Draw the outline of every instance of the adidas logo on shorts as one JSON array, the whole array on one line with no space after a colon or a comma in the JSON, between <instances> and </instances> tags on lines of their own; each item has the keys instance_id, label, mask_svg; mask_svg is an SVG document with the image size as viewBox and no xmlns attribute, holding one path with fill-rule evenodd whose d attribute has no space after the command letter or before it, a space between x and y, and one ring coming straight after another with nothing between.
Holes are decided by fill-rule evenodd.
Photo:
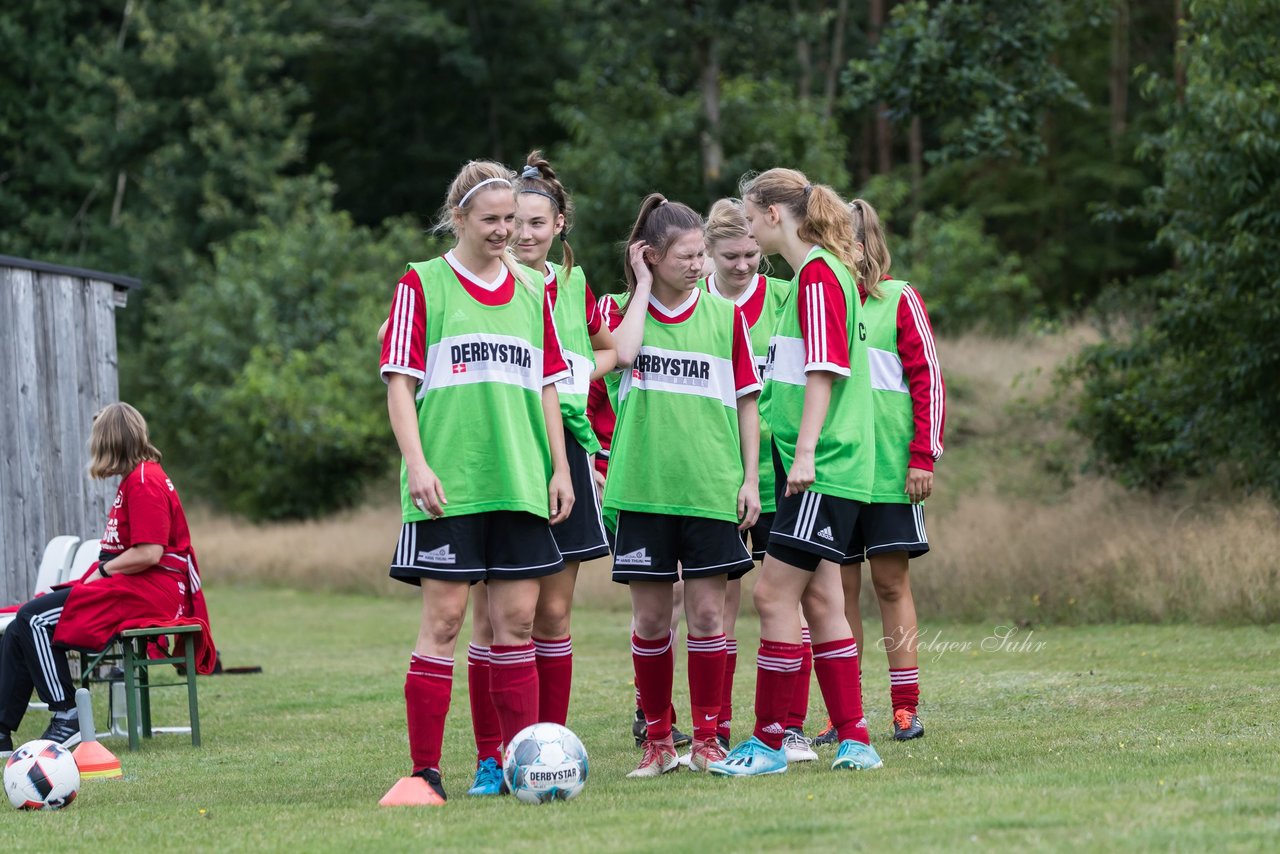
<instances>
[{"instance_id":1,"label":"adidas logo on shorts","mask_svg":"<svg viewBox=\"0 0 1280 854\"><path fill-rule=\"evenodd\" d=\"M419 551L417 557L418 562L440 564L449 564L451 565L456 563L456 556L451 550L451 546L445 545L430 551Z\"/></svg>"},{"instance_id":2,"label":"adidas logo on shorts","mask_svg":"<svg viewBox=\"0 0 1280 854\"><path fill-rule=\"evenodd\" d=\"M816 533L816 536L830 542L834 542L834 538L831 527L827 526Z\"/></svg>"},{"instance_id":3,"label":"adidas logo on shorts","mask_svg":"<svg viewBox=\"0 0 1280 854\"><path fill-rule=\"evenodd\" d=\"M618 555L615 559L615 565L624 566L651 566L652 562L650 557L647 553L647 548L642 548L622 555Z\"/></svg>"}]
</instances>

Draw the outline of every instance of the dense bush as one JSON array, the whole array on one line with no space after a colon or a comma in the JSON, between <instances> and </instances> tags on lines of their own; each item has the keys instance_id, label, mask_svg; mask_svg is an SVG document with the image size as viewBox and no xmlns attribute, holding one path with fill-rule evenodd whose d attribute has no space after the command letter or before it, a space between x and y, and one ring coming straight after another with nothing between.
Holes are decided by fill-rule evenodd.
<instances>
[{"instance_id":1,"label":"dense bush","mask_svg":"<svg viewBox=\"0 0 1280 854\"><path fill-rule=\"evenodd\" d=\"M1207 0L1192 3L1185 47L1186 87L1180 94L1171 82L1151 81L1152 93L1167 100L1168 130L1151 140L1151 151L1161 159L1164 183L1149 193L1147 213L1161 222L1159 240L1174 253L1178 264L1154 283L1149 314L1085 354L1076 370L1084 382L1084 404L1076 424L1093 442L1098 461L1133 484L1155 486L1171 478L1224 468L1238 483L1280 491L1280 210L1280 1Z\"/></svg>"},{"instance_id":2,"label":"dense bush","mask_svg":"<svg viewBox=\"0 0 1280 854\"><path fill-rule=\"evenodd\" d=\"M437 249L407 222L390 222L382 232L355 226L347 214L331 209L331 188L309 179L289 183L255 227L216 247L208 280L192 284L171 307L161 333L172 338L165 370L177 399L155 413L158 432L166 433L188 479L210 500L255 519L318 516L358 500L371 473L385 471L396 450L387 423L384 385L377 378L377 328L387 314L394 285L406 261L431 255Z\"/></svg>"}]
</instances>

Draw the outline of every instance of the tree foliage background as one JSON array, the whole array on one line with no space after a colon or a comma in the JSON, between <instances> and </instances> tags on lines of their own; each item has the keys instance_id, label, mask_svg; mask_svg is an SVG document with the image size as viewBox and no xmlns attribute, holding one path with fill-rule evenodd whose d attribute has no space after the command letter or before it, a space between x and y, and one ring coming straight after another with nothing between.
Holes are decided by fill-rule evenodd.
<instances>
[{"instance_id":1,"label":"tree foliage background","mask_svg":"<svg viewBox=\"0 0 1280 854\"><path fill-rule=\"evenodd\" d=\"M980 326L998 334L1094 312L1111 334L1077 366L1086 392L1077 425L1094 443L1097 460L1139 486L1224 469L1242 484L1280 489L1280 439L1277 435L1277 95L1280 0L967 0L569 0L500 4L457 0L30 0L0 13L0 252L138 275L146 283L119 317L123 394L142 408L188 489L254 519L319 515L359 500L370 478L388 470L396 453L386 423L374 336L403 263L440 251L425 232L458 165L476 156L518 164L534 146L546 150L579 205L573 245L598 293L617 287L623 240L640 199L654 189L704 209L752 171L785 164L879 207L891 231L896 275L918 282L942 334Z\"/></svg>"}]
</instances>

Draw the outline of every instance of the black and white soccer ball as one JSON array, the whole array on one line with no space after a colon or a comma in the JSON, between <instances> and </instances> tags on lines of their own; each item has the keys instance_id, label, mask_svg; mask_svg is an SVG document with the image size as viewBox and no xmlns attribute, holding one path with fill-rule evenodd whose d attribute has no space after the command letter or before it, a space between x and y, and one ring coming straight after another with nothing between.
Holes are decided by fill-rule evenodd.
<instances>
[{"instance_id":1,"label":"black and white soccer ball","mask_svg":"<svg viewBox=\"0 0 1280 854\"><path fill-rule=\"evenodd\" d=\"M588 755L579 738L565 727L552 723L538 723L521 730L506 748L503 767L504 780L511 793L522 802L538 804L556 800L569 800L580 795L588 776Z\"/></svg>"},{"instance_id":2,"label":"black and white soccer ball","mask_svg":"<svg viewBox=\"0 0 1280 854\"><path fill-rule=\"evenodd\" d=\"M7 760L3 777L5 792L16 809L33 810L40 809L53 810L68 806L76 799L81 782L79 769L71 752L58 743L48 740L32 740L18 747Z\"/></svg>"}]
</instances>

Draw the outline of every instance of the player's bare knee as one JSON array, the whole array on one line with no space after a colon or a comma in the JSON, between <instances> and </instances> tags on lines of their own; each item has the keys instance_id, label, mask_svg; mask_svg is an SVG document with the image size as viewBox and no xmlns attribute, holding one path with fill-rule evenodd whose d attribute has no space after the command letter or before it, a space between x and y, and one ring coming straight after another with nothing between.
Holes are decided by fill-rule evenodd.
<instances>
[{"instance_id":1,"label":"player's bare knee","mask_svg":"<svg viewBox=\"0 0 1280 854\"><path fill-rule=\"evenodd\" d=\"M540 600L533 624L533 633L536 637L546 639L556 639L568 636L570 628L570 609L565 603L544 603Z\"/></svg>"},{"instance_id":2,"label":"player's bare knee","mask_svg":"<svg viewBox=\"0 0 1280 854\"><path fill-rule=\"evenodd\" d=\"M439 618L424 627L423 636L437 647L449 646L455 643L460 632L463 620L461 616L447 615Z\"/></svg>"},{"instance_id":3,"label":"player's bare knee","mask_svg":"<svg viewBox=\"0 0 1280 854\"><path fill-rule=\"evenodd\" d=\"M713 602L701 602L686 606L686 616L689 634L698 637L707 637L720 634L723 630L723 610Z\"/></svg>"},{"instance_id":4,"label":"player's bare knee","mask_svg":"<svg viewBox=\"0 0 1280 854\"><path fill-rule=\"evenodd\" d=\"M801 603L806 620L812 625L830 621L837 611L843 618L843 596L838 603L825 589L812 585L805 592L802 597Z\"/></svg>"},{"instance_id":5,"label":"player's bare knee","mask_svg":"<svg viewBox=\"0 0 1280 854\"><path fill-rule=\"evenodd\" d=\"M634 615L634 629L637 635L643 639L650 640L666 637L671 632L671 614L664 609L661 613L638 612Z\"/></svg>"},{"instance_id":6,"label":"player's bare knee","mask_svg":"<svg viewBox=\"0 0 1280 854\"><path fill-rule=\"evenodd\" d=\"M874 587L879 600L888 603L896 602L904 597L908 590L907 576L905 572L893 572L891 573L873 573L872 578Z\"/></svg>"}]
</instances>

